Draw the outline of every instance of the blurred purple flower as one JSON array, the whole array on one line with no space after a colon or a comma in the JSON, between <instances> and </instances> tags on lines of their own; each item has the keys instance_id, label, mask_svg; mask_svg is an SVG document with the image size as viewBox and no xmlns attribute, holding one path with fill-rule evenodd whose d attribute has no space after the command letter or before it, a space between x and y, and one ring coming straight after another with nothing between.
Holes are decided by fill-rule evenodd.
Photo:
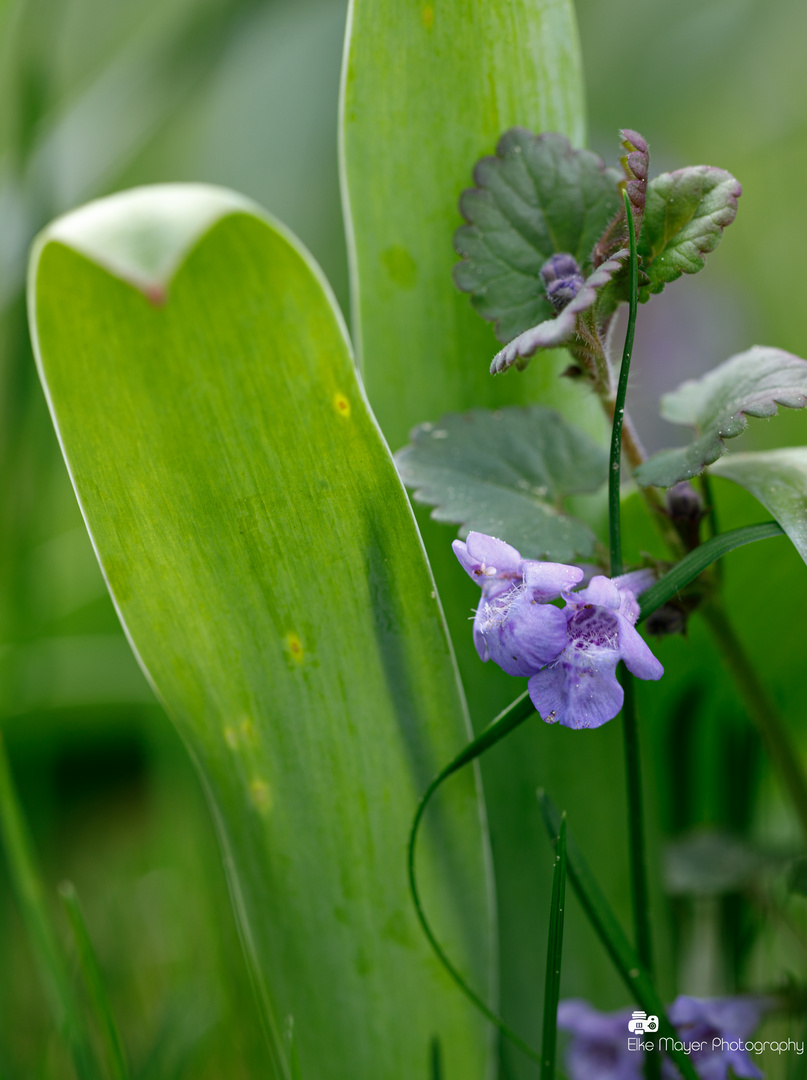
<instances>
[{"instance_id":1,"label":"blurred purple flower","mask_svg":"<svg viewBox=\"0 0 807 1080\"><path fill-rule=\"evenodd\" d=\"M545 722L557 722L575 729L597 727L615 717L622 708L624 693L616 677L616 667L620 659L637 678L656 680L662 676L663 668L634 627L640 611L636 598L655 580L652 570L640 570L611 580L603 576L594 577L588 587L577 593L564 592L567 645L554 661L531 676L528 688L533 703Z\"/></svg>"},{"instance_id":2,"label":"blurred purple flower","mask_svg":"<svg viewBox=\"0 0 807 1080\"><path fill-rule=\"evenodd\" d=\"M707 1043L703 1050L692 1050L691 1059L701 1080L728 1080L730 1067L734 1075L742 1080L761 1080L763 1074L753 1063L746 1048L740 1049L759 1024L764 1002L753 998L698 999L683 995L678 997L669 1009L669 1018L685 1043ZM678 1071L665 1059L663 1073L665 1080L679 1080Z\"/></svg>"},{"instance_id":3,"label":"blurred purple flower","mask_svg":"<svg viewBox=\"0 0 807 1080\"><path fill-rule=\"evenodd\" d=\"M763 1075L751 1060L748 1050L740 1047L758 1025L765 1002L759 999L737 997L733 998L701 1000L680 995L669 1008L668 1015L685 1047L691 1047L695 1043L706 1043L704 1049L691 1049L690 1058L700 1080L728 1080L730 1067L738 1080L762 1080ZM603 1014L582 1000L561 1001L558 1010L558 1028L572 1033L566 1054L566 1067L571 1080L642 1080L645 1051L630 1049L628 1023L631 1017L630 1009ZM680 1073L665 1054L662 1069L664 1080L680 1080Z\"/></svg>"},{"instance_id":4,"label":"blurred purple flower","mask_svg":"<svg viewBox=\"0 0 807 1080\"><path fill-rule=\"evenodd\" d=\"M644 1052L629 1049L628 1036L628 1022L631 1017L631 1009L610 1013L601 1013L583 1000L560 1001L558 1009L558 1028L573 1033L566 1054L566 1065L570 1080L643 1080Z\"/></svg>"}]
</instances>

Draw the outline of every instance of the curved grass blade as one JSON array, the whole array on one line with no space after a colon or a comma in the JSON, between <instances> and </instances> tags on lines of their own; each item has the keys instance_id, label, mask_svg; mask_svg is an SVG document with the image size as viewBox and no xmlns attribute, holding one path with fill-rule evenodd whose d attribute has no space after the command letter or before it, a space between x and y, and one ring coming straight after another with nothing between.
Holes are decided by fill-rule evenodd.
<instances>
[{"instance_id":1,"label":"curved grass blade","mask_svg":"<svg viewBox=\"0 0 807 1080\"><path fill-rule=\"evenodd\" d=\"M638 621L644 619L674 596L715 561L735 548L759 540L785 535L784 529L774 521L755 525L742 527L714 536L689 553L654 585L640 596L641 613Z\"/></svg>"},{"instance_id":2,"label":"curved grass blade","mask_svg":"<svg viewBox=\"0 0 807 1080\"><path fill-rule=\"evenodd\" d=\"M646 1011L659 1016L659 1038L671 1039L669 1054L686 1080L699 1080L686 1052L674 1049L678 1035L667 1018L663 1003L656 991L649 975L643 967L575 842L572 833L567 833L567 862L569 877L587 916L631 994ZM552 840L559 835L562 817L560 813L545 792L539 791L538 798L548 834Z\"/></svg>"},{"instance_id":3,"label":"curved grass blade","mask_svg":"<svg viewBox=\"0 0 807 1080\"><path fill-rule=\"evenodd\" d=\"M535 710L526 691L493 720L488 727L459 754L433 779L420 800L410 831L408 849L408 872L410 892L416 913L422 929L432 948L446 970L457 985L478 1010L529 1058L537 1063L541 1062L541 1055L512 1030L488 1005L466 980L439 942L426 916L417 880L415 858L418 833L426 809L432 797L446 779L465 765L471 762L508 735L532 715Z\"/></svg>"},{"instance_id":4,"label":"curved grass blade","mask_svg":"<svg viewBox=\"0 0 807 1080\"><path fill-rule=\"evenodd\" d=\"M482 1078L491 1049L486 1027L436 966L409 904L400 848L427 778L469 737L464 704L433 581L403 487L358 382L343 322L320 272L294 238L242 197L197 184L126 192L77 211L51 226L37 244L31 270L31 320L40 370L74 485L115 604L140 661L197 764L220 838L242 936L267 1028L276 1076L289 1080L292 1068L281 1037L282 1019L291 1014L302 1073L320 1080L376 1080L382 1060L399 1076L423 1074L432 1036L439 1031L449 1075ZM441 932L480 985L489 985L494 961L479 793L472 772L452 789L421 853L420 873Z\"/></svg>"},{"instance_id":5,"label":"curved grass blade","mask_svg":"<svg viewBox=\"0 0 807 1080\"><path fill-rule=\"evenodd\" d=\"M548 938L543 1023L541 1074L541 1080L555 1080L555 1065L557 1034L557 1017L560 992L560 981L565 904L566 866L567 862L566 841L566 816L565 811L562 816L556 847L556 857L554 870Z\"/></svg>"},{"instance_id":6,"label":"curved grass blade","mask_svg":"<svg viewBox=\"0 0 807 1080\"><path fill-rule=\"evenodd\" d=\"M64 952L49 912L36 858L15 787L3 738L0 731L0 833L8 862L12 885L17 896L23 921L48 999L56 1027L69 1049L79 1080L93 1080L98 1075L91 1047L91 1038L84 1019L77 1007Z\"/></svg>"},{"instance_id":7,"label":"curved grass blade","mask_svg":"<svg viewBox=\"0 0 807 1080\"><path fill-rule=\"evenodd\" d=\"M74 885L69 880L61 883L58 889L74 938L79 966L88 999L92 1007L95 1023L105 1048L108 1073L111 1080L129 1080L130 1075L125 1055L107 993L103 978Z\"/></svg>"}]
</instances>

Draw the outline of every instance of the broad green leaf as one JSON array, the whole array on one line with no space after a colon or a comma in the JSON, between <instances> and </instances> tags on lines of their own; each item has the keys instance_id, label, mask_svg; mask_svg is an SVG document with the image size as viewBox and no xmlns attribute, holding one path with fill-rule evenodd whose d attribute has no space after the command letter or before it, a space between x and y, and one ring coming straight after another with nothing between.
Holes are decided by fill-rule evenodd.
<instances>
[{"instance_id":1,"label":"broad green leaf","mask_svg":"<svg viewBox=\"0 0 807 1080\"><path fill-rule=\"evenodd\" d=\"M455 250L464 258L453 268L456 286L471 295L474 308L484 318L495 323L497 339L504 343L555 314L539 272L554 252L573 255L584 274L591 269L592 249L622 204L617 185L621 175L617 169L606 169L603 160L590 151L574 149L565 137L554 133L535 135L521 128L513 128L500 138L495 155L482 158L474 167L473 178L476 186L463 191L459 209L468 224L457 229L454 239Z\"/></svg>"},{"instance_id":2,"label":"broad green leaf","mask_svg":"<svg viewBox=\"0 0 807 1080\"><path fill-rule=\"evenodd\" d=\"M434 507L433 518L462 525L461 536L474 530L505 539L527 557L567 562L591 557L595 538L586 524L561 512L566 495L597 491L607 480L607 454L583 433L574 429L554 411L537 406L529 408L512 407L492 412L480 409L443 416L437 424L422 424L412 432L412 443L397 453L396 462L404 483L413 489L415 500Z\"/></svg>"},{"instance_id":3,"label":"broad green leaf","mask_svg":"<svg viewBox=\"0 0 807 1080\"><path fill-rule=\"evenodd\" d=\"M142 189L93 204L52 225L38 241L31 269L31 322L40 369L66 460L107 582L133 647L197 764L219 832L235 905L280 1077L291 1075L279 1031L292 1016L301 1074L327 1080L426 1075L432 1038L439 1034L448 1076L485 1077L488 1032L433 961L408 904L404 842L417 799L432 774L468 739L464 710L431 576L404 492L356 378L343 324L318 270L291 236L242 199L216 189L190 185ZM440 932L474 983L489 993L491 950L478 796L470 774L441 805L442 815L424 846L420 878Z\"/></svg>"},{"instance_id":4,"label":"broad green leaf","mask_svg":"<svg viewBox=\"0 0 807 1080\"><path fill-rule=\"evenodd\" d=\"M522 375L491 379L488 365L498 346L492 326L481 319L453 282L453 232L462 223L456 202L469 183L474 162L493 151L502 133L517 124L535 132L561 132L577 147L585 140L584 93L572 0L514 0L508 3L438 4L431 0L353 0L343 79L341 152L344 201L349 219L354 331L370 401L393 450L406 444L413 426L453 411L542 401L605 442L606 427L598 401L559 375L570 363L565 353L545 354ZM534 794L539 778L550 785L563 784L565 799L592 798L609 810L586 821L586 843L596 850L623 826L621 811L613 804L610 774L621 767L622 745L606 726L594 741L555 739L548 754L540 725L526 727L481 763L495 859L502 981L500 1012L535 1046L540 1040L542 988L534 973L543 969L546 944L535 930L534 911L550 902L551 874L534 857L544 833ZM513 679L479 660L472 643L468 611L478 600L478 590L461 571L451 550L452 529L428 519L428 511L418 508L418 515L450 626L476 730L480 730L514 697ZM595 948L582 946L576 971L566 968L571 992L620 992L608 963ZM531 1067L516 1050L503 1047L504 1071L515 1080L531 1078ZM615 863L601 871L619 892L620 870ZM588 927L571 913L570 933L587 935Z\"/></svg>"},{"instance_id":5,"label":"broad green leaf","mask_svg":"<svg viewBox=\"0 0 807 1080\"><path fill-rule=\"evenodd\" d=\"M698 437L689 447L659 451L636 471L635 478L640 485L667 487L696 475L707 465L714 463L726 450L723 440L740 435L746 429L748 417L770 417L777 413L779 405L790 408L803 408L807 402L807 361L777 348L755 346L745 352L731 358L699 379L687 381L676 390L661 398L661 415L670 422L695 427Z\"/></svg>"},{"instance_id":6,"label":"broad green leaf","mask_svg":"<svg viewBox=\"0 0 807 1080\"><path fill-rule=\"evenodd\" d=\"M537 389L526 382L508 389L494 386L487 373L496 338L453 284L453 233L461 221L457 200L470 181L474 162L494 149L503 132L519 124L536 132L559 131L579 145L583 137L583 97L574 13L569 0L514 0L507 4L437 4L429 0L352 0L343 73L341 150L344 199L348 223L354 332L370 401L393 450L402 446L412 426L453 410L531 400Z\"/></svg>"},{"instance_id":7,"label":"broad green leaf","mask_svg":"<svg viewBox=\"0 0 807 1080\"><path fill-rule=\"evenodd\" d=\"M649 284L640 289L640 299L646 301L651 293L661 293L665 284L679 278L682 273L693 274L703 269L705 262L703 256L715 249L722 236L723 229L734 221L737 211L737 202L742 190L737 180L723 169L702 165L685 168L655 177L648 183L644 218L639 243L639 254L643 261L642 266L649 279Z\"/></svg>"},{"instance_id":8,"label":"broad green leaf","mask_svg":"<svg viewBox=\"0 0 807 1080\"><path fill-rule=\"evenodd\" d=\"M716 475L732 480L753 494L776 519L803 558L807 563L807 447L791 447L771 451L731 454L713 465L710 471Z\"/></svg>"}]
</instances>

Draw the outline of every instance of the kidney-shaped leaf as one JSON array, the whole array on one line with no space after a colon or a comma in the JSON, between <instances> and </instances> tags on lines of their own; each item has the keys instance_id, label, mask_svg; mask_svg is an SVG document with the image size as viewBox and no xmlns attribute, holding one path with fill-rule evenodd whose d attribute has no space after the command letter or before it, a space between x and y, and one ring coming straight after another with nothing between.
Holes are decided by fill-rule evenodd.
<instances>
[{"instance_id":1,"label":"kidney-shaped leaf","mask_svg":"<svg viewBox=\"0 0 807 1080\"><path fill-rule=\"evenodd\" d=\"M705 266L704 255L714 250L722 236L723 229L734 221L737 211L737 202L742 190L738 181L723 169L703 165L686 168L654 177L647 185L645 211L638 248L649 283L640 289L640 299L647 300L650 293L660 293L665 284L678 278L683 273L691 274L700 271Z\"/></svg>"},{"instance_id":2,"label":"kidney-shaped leaf","mask_svg":"<svg viewBox=\"0 0 807 1080\"><path fill-rule=\"evenodd\" d=\"M565 562L591 557L595 538L586 524L561 512L560 507L566 495L596 491L607 480L607 454L551 410L536 406L527 408L511 407L492 412L482 409L444 416L437 424L423 423L412 432L412 443L397 453L396 460L403 481L414 490L415 500L435 507L433 518L462 525L462 536L473 530L500 537L529 557Z\"/></svg>"},{"instance_id":3,"label":"kidney-shaped leaf","mask_svg":"<svg viewBox=\"0 0 807 1080\"><path fill-rule=\"evenodd\" d=\"M455 248L464 259L454 267L454 279L459 288L472 294L472 303L481 316L495 323L496 335L503 343L554 314L540 275L541 267L555 253L570 253L585 271L591 269L591 252L606 226L622 205L617 185L621 173L606 168L602 160L590 151L574 149L562 134L534 134L517 127L502 135L495 156L483 157L474 167L475 186L464 191L459 207L467 223L455 232Z\"/></svg>"},{"instance_id":4,"label":"kidney-shaped leaf","mask_svg":"<svg viewBox=\"0 0 807 1080\"><path fill-rule=\"evenodd\" d=\"M712 466L710 473L732 480L753 494L770 512L785 531L803 559L807 562L807 447L791 447L772 451L742 453L728 455Z\"/></svg>"},{"instance_id":5,"label":"kidney-shaped leaf","mask_svg":"<svg viewBox=\"0 0 807 1080\"><path fill-rule=\"evenodd\" d=\"M779 405L791 408L803 408L807 402L807 361L779 349L762 346L756 346L731 358L699 379L687 381L676 390L662 397L661 412L664 418L674 423L693 426L699 436L689 447L659 451L636 471L635 478L643 486L653 485L667 487L694 476L725 453L724 439L736 437L746 429L748 417L769 417L775 415Z\"/></svg>"},{"instance_id":6,"label":"kidney-shaped leaf","mask_svg":"<svg viewBox=\"0 0 807 1080\"><path fill-rule=\"evenodd\" d=\"M220 835L242 933L270 1029L292 1016L302 1074L319 1080L426 1076L432 1038L439 1037L449 1076L487 1076L488 1032L432 958L407 898L405 841L417 798L435 772L468 738L464 708L428 564L400 481L355 376L344 325L317 269L292 237L238 197L202 186L137 190L87 207L52 225L39 240L32 263L31 320L40 370L69 469L110 590L134 649L199 767ZM472 778L454 787L423 855L428 904L453 955L481 993L489 993L491 950L478 796ZM275 1037L275 1073L286 1078L290 1068Z\"/></svg>"}]
</instances>

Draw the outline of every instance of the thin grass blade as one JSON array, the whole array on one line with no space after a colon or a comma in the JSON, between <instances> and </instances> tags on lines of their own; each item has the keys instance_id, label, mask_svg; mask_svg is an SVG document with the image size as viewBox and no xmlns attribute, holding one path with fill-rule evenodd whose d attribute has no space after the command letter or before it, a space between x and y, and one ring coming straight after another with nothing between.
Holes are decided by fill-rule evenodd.
<instances>
[{"instance_id":1,"label":"thin grass blade","mask_svg":"<svg viewBox=\"0 0 807 1080\"><path fill-rule=\"evenodd\" d=\"M566 815L564 811L557 840L548 937L544 1005L541 1072L541 1080L554 1080L557 1037L557 1016L560 991L560 982L565 903L566 866L567 862L566 833Z\"/></svg>"},{"instance_id":2,"label":"thin grass blade","mask_svg":"<svg viewBox=\"0 0 807 1080\"><path fill-rule=\"evenodd\" d=\"M88 1028L75 1000L66 958L47 905L44 887L22 809L13 780L4 740L0 732L0 833L6 853L12 883L56 1027L69 1049L79 1080L91 1080L97 1076Z\"/></svg>"},{"instance_id":3,"label":"thin grass blade","mask_svg":"<svg viewBox=\"0 0 807 1080\"><path fill-rule=\"evenodd\" d=\"M68 881L63 881L59 887L58 891L74 937L80 973L93 1013L96 1026L104 1046L109 1077L113 1080L129 1080L130 1074L122 1044L107 993L103 977L74 885Z\"/></svg>"},{"instance_id":4,"label":"thin grass blade","mask_svg":"<svg viewBox=\"0 0 807 1080\"><path fill-rule=\"evenodd\" d=\"M570 832L567 835L567 866L570 879L587 916L631 994L646 1012L659 1016L659 1039L670 1039L668 1053L686 1080L698 1080L694 1067L683 1050L676 1050L674 1045L679 1036L668 1019L662 1000L657 993L650 977L641 964L635 950L631 945ZM560 812L545 792L539 790L538 797L547 830L553 841L558 836L562 819Z\"/></svg>"}]
</instances>

